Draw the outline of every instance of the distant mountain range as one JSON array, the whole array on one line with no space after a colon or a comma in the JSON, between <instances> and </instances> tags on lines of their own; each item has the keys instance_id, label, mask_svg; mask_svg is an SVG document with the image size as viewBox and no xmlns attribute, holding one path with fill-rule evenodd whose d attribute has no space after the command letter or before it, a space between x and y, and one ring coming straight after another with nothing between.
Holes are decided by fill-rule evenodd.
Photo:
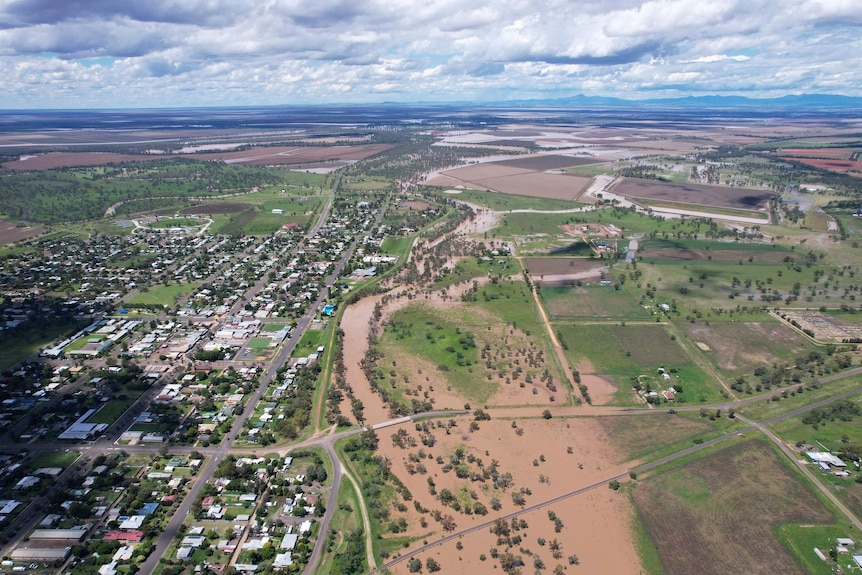
<instances>
[{"instance_id":1,"label":"distant mountain range","mask_svg":"<svg viewBox=\"0 0 862 575\"><path fill-rule=\"evenodd\" d=\"M789 95L777 98L758 99L741 96L692 96L677 98L669 98L634 100L609 97L579 95L554 99L506 101L499 105L534 106L538 105L576 107L598 107L602 108L617 107L631 108L640 106L653 107L675 107L720 109L725 108L746 108L757 109L772 108L795 109L862 109L862 97L856 97L827 94L813 94Z\"/></svg>"}]
</instances>

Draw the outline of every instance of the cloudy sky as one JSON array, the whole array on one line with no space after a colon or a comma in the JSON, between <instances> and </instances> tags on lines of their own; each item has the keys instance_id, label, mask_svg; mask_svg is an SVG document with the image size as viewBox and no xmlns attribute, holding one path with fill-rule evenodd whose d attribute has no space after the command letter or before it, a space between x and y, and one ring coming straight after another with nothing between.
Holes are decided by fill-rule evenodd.
<instances>
[{"instance_id":1,"label":"cloudy sky","mask_svg":"<svg viewBox=\"0 0 862 575\"><path fill-rule=\"evenodd\" d=\"M862 96L862 8L856 0L107 0L0 0L0 108L173 107L189 106L469 100L479 101L568 96L579 94L640 98L713 94L771 97L794 93L827 93Z\"/></svg>"}]
</instances>

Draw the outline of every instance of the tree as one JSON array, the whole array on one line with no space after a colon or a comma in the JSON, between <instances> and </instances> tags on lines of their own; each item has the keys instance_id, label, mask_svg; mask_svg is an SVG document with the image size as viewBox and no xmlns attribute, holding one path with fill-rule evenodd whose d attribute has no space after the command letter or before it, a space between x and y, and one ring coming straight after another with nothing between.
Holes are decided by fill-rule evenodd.
<instances>
[{"instance_id":1,"label":"tree","mask_svg":"<svg viewBox=\"0 0 862 575\"><path fill-rule=\"evenodd\" d=\"M543 411L542 416L545 419L551 419L552 417L552 415L549 409L547 409Z\"/></svg>"},{"instance_id":2,"label":"tree","mask_svg":"<svg viewBox=\"0 0 862 575\"><path fill-rule=\"evenodd\" d=\"M422 563L420 559L413 557L408 563L408 569L410 573L420 573L422 569Z\"/></svg>"},{"instance_id":3,"label":"tree","mask_svg":"<svg viewBox=\"0 0 862 575\"><path fill-rule=\"evenodd\" d=\"M430 573L440 571L441 567L439 563L434 559L429 557L426 561L426 567Z\"/></svg>"}]
</instances>

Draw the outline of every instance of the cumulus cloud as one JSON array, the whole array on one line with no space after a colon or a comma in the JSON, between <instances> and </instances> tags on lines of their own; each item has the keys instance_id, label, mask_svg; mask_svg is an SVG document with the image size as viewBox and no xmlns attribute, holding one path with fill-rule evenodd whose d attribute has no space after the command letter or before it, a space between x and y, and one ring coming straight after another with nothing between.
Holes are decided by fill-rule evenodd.
<instances>
[{"instance_id":1,"label":"cumulus cloud","mask_svg":"<svg viewBox=\"0 0 862 575\"><path fill-rule=\"evenodd\" d=\"M817 91L862 95L862 17L856 0L730 0L715 3L695 0L500 0L490 3L473 0L314 0L149 0L141 3L110 0L11 0L0 4L0 71L4 79L0 94L6 107L192 105L345 102L349 101L502 99L583 93L629 97L717 93L771 96L788 92Z\"/></svg>"}]
</instances>

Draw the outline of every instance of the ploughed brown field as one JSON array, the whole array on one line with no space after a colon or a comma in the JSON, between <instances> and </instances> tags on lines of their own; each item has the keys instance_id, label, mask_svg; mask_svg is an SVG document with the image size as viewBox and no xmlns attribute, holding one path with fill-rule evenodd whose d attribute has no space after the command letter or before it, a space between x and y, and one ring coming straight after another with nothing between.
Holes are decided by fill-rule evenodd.
<instances>
[{"instance_id":1,"label":"ploughed brown field","mask_svg":"<svg viewBox=\"0 0 862 575\"><path fill-rule=\"evenodd\" d=\"M802 157L785 157L784 159L789 160L818 168L832 171L843 172L856 176L862 176L862 162L858 161L835 159L801 158Z\"/></svg>"},{"instance_id":2,"label":"ploughed brown field","mask_svg":"<svg viewBox=\"0 0 862 575\"><path fill-rule=\"evenodd\" d=\"M524 259L524 264L529 270L534 280L544 283L556 281L562 281L568 278L573 279L598 279L606 268L601 260L590 258L562 257L532 257Z\"/></svg>"},{"instance_id":3,"label":"ploughed brown field","mask_svg":"<svg viewBox=\"0 0 862 575\"><path fill-rule=\"evenodd\" d=\"M540 171L580 166L605 162L605 160L587 157L577 157L557 155L539 155L535 156L526 156L497 162L493 162L493 164Z\"/></svg>"},{"instance_id":4,"label":"ploughed brown field","mask_svg":"<svg viewBox=\"0 0 862 575\"><path fill-rule=\"evenodd\" d=\"M476 189L488 189L503 193L555 199L576 200L591 181L589 178L564 174L550 174L495 162L493 163L484 163L442 172L445 176Z\"/></svg>"},{"instance_id":5,"label":"ploughed brown field","mask_svg":"<svg viewBox=\"0 0 862 575\"><path fill-rule=\"evenodd\" d=\"M754 575L779 573L804 575L806 571L776 538L772 530L774 526L785 523L830 524L834 519L822 504L780 460L766 441L753 440L729 447L719 452L649 478L637 485L634 494L635 504L668 575L747 573Z\"/></svg>"},{"instance_id":6,"label":"ploughed brown field","mask_svg":"<svg viewBox=\"0 0 862 575\"><path fill-rule=\"evenodd\" d=\"M239 151L221 152L213 152L183 155L183 157L205 160L219 160L232 164L255 165L298 164L330 160L361 160L379 153L391 148L391 145L381 144L370 144L368 145L334 146L320 147L284 146L262 147Z\"/></svg>"},{"instance_id":7,"label":"ploughed brown field","mask_svg":"<svg viewBox=\"0 0 862 575\"><path fill-rule=\"evenodd\" d=\"M825 158L849 160L857 150L850 148L811 148L791 149L780 149L781 156L790 156L814 158Z\"/></svg>"},{"instance_id":8,"label":"ploughed brown field","mask_svg":"<svg viewBox=\"0 0 862 575\"><path fill-rule=\"evenodd\" d=\"M42 228L32 227L20 227L12 222L4 220L0 220L0 244L5 244L12 243L16 241L26 239L36 236L43 232Z\"/></svg>"},{"instance_id":9,"label":"ploughed brown field","mask_svg":"<svg viewBox=\"0 0 862 575\"><path fill-rule=\"evenodd\" d=\"M719 207L752 210L758 210L766 207L767 202L773 195L771 191L701 184L666 182L654 180L630 178L622 178L611 188L613 193L629 197Z\"/></svg>"},{"instance_id":10,"label":"ploughed brown field","mask_svg":"<svg viewBox=\"0 0 862 575\"><path fill-rule=\"evenodd\" d=\"M26 156L22 159L3 163L2 168L16 170L44 170L65 167L92 166L135 161L152 161L164 159L168 156L155 154L149 155L139 155L92 152L49 152L49 153Z\"/></svg>"}]
</instances>

